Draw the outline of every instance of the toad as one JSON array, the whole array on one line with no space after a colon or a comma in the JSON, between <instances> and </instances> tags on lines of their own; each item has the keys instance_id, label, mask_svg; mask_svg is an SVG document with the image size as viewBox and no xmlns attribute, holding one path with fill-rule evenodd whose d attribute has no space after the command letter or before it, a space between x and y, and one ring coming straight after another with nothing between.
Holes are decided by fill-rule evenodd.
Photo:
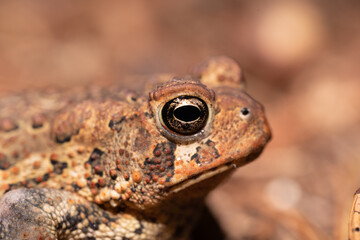
<instances>
[{"instance_id":1,"label":"toad","mask_svg":"<svg viewBox=\"0 0 360 240\"><path fill-rule=\"evenodd\" d=\"M138 92L124 90L120 84L109 87L86 86L80 89L40 91L8 96L0 98L0 239L82 239L86 240L115 239L185 239L204 204L204 199L209 192L239 167L251 162L261 153L271 136L263 107L246 93L240 67L231 59L224 57L215 57L196 68L190 75L179 77L161 75Z\"/></svg>"}]
</instances>

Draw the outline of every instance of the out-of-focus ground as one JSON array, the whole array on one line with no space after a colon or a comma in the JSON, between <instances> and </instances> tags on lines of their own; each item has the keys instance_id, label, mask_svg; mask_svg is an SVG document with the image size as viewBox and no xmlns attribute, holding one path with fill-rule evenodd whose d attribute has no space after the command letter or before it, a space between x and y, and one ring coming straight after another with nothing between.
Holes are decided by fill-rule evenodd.
<instances>
[{"instance_id":1,"label":"out-of-focus ground","mask_svg":"<svg viewBox=\"0 0 360 240\"><path fill-rule=\"evenodd\" d=\"M347 239L347 220L354 192L360 185L360 59L360 2L356 0L338 1L321 0L313 1L258 0L250 1L233 0L227 1L210 0L190 1L49 1L0 1L0 93L57 85L66 87L100 81L121 81L123 76L130 74L149 74L163 72L184 73L191 67L211 56L226 55L234 58L243 66L248 84L248 92L264 104L273 130L273 139L261 157L253 163L238 170L229 180L210 195L207 202L228 239L320 239Z\"/></svg>"}]
</instances>

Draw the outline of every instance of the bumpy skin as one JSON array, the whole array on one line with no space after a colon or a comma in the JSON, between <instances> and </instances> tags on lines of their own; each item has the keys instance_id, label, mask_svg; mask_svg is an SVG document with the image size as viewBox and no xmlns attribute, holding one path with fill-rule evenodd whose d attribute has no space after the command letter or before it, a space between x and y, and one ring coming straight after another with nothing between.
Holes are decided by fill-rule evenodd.
<instances>
[{"instance_id":1,"label":"bumpy skin","mask_svg":"<svg viewBox=\"0 0 360 240\"><path fill-rule=\"evenodd\" d=\"M150 92L145 89L138 94L121 90L121 86L106 88L91 87L66 91L52 91L0 98L0 239L184 239L203 204L204 197L236 168L254 160L260 153L270 138L270 132L262 106L244 92L244 84L239 66L232 60L222 56L210 60L194 70L192 76L177 78L158 77L154 85L160 85ZM171 130L164 124L162 110L167 101L183 96L197 97L207 105L208 113L204 126L196 133L184 135Z\"/></svg>"}]
</instances>

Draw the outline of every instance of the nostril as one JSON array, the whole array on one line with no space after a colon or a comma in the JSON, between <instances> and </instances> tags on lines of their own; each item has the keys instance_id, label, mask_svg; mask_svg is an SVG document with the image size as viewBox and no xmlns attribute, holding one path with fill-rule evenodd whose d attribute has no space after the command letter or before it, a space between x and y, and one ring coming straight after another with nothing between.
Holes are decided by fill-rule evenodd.
<instances>
[{"instance_id":1,"label":"nostril","mask_svg":"<svg viewBox=\"0 0 360 240\"><path fill-rule=\"evenodd\" d=\"M242 115L247 116L249 113L250 115L250 110L247 108L245 107L241 109L241 111Z\"/></svg>"},{"instance_id":2,"label":"nostril","mask_svg":"<svg viewBox=\"0 0 360 240\"><path fill-rule=\"evenodd\" d=\"M240 111L240 117L244 120L249 120L250 116L252 115L250 109L246 107L243 107Z\"/></svg>"}]
</instances>

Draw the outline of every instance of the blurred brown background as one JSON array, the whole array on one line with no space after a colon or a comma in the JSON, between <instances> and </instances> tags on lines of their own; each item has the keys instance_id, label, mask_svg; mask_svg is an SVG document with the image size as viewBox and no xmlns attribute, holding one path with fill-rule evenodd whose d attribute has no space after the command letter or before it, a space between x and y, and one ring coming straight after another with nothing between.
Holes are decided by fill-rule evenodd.
<instances>
[{"instance_id":1,"label":"blurred brown background","mask_svg":"<svg viewBox=\"0 0 360 240\"><path fill-rule=\"evenodd\" d=\"M238 239L347 239L347 220L354 192L360 185L360 80L360 2L356 0L338 1L321 0L305 1L258 0L142 1L0 1L0 93L47 86L70 86L92 82L109 81L121 81L123 75L168 72L182 73L213 55L226 55L234 58L243 66L248 84L248 92L265 105L273 131L273 140L260 158L255 162L238 170L229 181L212 193L208 199L209 206L229 240Z\"/></svg>"}]
</instances>

